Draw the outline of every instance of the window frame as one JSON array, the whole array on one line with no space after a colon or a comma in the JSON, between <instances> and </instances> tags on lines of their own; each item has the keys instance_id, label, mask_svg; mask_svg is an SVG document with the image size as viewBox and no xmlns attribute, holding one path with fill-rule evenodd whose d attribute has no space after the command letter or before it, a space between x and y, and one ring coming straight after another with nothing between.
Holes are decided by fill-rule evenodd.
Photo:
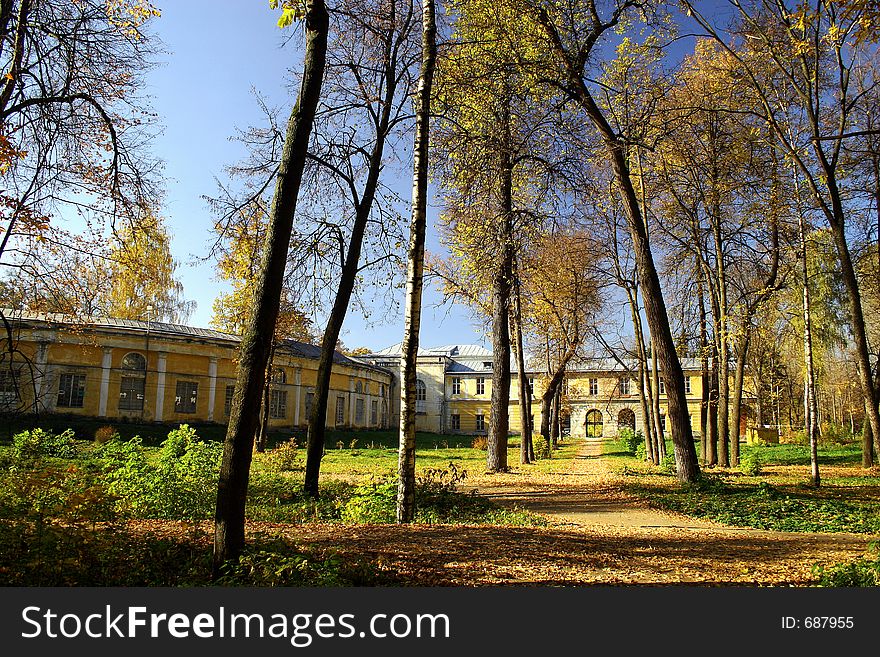
<instances>
[{"instance_id":1,"label":"window frame","mask_svg":"<svg viewBox=\"0 0 880 657\"><path fill-rule=\"evenodd\" d=\"M199 386L198 382L186 379L176 380L175 391L175 412L185 414L196 414L198 405L198 390Z\"/></svg>"},{"instance_id":2,"label":"window frame","mask_svg":"<svg viewBox=\"0 0 880 657\"><path fill-rule=\"evenodd\" d=\"M62 372L59 377L59 384L58 397L56 401L56 407L65 408L84 408L85 392L87 379L85 374L80 372ZM69 379L69 387L65 388L64 384L65 378ZM74 389L79 390L75 399L74 397ZM80 381L80 385L76 386L77 379Z\"/></svg>"}]
</instances>

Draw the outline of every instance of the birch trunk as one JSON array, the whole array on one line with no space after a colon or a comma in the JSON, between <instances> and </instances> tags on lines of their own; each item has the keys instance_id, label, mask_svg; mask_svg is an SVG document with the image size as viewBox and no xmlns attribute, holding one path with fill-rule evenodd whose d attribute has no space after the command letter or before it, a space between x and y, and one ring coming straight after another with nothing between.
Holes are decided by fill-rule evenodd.
<instances>
[{"instance_id":1,"label":"birch trunk","mask_svg":"<svg viewBox=\"0 0 880 657\"><path fill-rule=\"evenodd\" d=\"M413 200L408 255L404 334L402 346L403 368L401 391L400 430L398 462L397 523L413 522L415 511L415 430L417 365L423 283L427 197L430 120L430 103L436 57L436 25L434 0L423 0L422 27L422 59L416 99L416 130L414 148Z\"/></svg>"}]
</instances>

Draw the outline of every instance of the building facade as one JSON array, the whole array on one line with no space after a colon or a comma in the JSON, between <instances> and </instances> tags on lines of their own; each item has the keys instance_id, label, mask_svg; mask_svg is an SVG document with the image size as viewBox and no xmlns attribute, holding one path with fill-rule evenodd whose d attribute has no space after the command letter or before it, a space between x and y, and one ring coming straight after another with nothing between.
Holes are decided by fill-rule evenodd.
<instances>
[{"instance_id":1,"label":"building facade","mask_svg":"<svg viewBox=\"0 0 880 657\"><path fill-rule=\"evenodd\" d=\"M105 319L79 323L68 322L56 316L18 318L11 323L12 335L4 337L4 358L0 366L0 409L9 412L36 412L143 422L228 422L235 382L239 337L213 330L164 323ZM384 428L390 426L394 379L389 371L336 354L332 371L326 426L349 428ZM306 427L313 397L320 349L312 345L286 340L276 348L272 364L269 397L269 422L271 427Z\"/></svg>"},{"instance_id":2,"label":"building facade","mask_svg":"<svg viewBox=\"0 0 880 657\"><path fill-rule=\"evenodd\" d=\"M180 423L187 422L227 423L235 382L239 337L213 330L164 323L106 319L72 323L56 316L21 317L11 322L11 338L7 334L0 370L0 411L53 413L124 421ZM493 353L478 345L448 345L419 350L417 373L416 430L436 433L478 435L488 433L492 390ZM594 437L613 436L624 426L644 431L644 416L633 368L616 360L591 360L573 364L566 374L562 407L563 422L572 436ZM401 359L400 344L366 356L350 357L335 353L326 420L328 428L385 429L399 426ZM317 373L319 347L287 340L275 349L269 392L269 423L273 428L302 428L307 425ZM701 379L698 362L686 359L683 365L694 433L699 433ZM532 399L532 426L540 423L540 398L548 381L545 373L527 372ZM510 382L509 429L517 433L520 426L518 374L514 363ZM660 399L661 418L665 417L666 399L661 380Z\"/></svg>"}]
</instances>

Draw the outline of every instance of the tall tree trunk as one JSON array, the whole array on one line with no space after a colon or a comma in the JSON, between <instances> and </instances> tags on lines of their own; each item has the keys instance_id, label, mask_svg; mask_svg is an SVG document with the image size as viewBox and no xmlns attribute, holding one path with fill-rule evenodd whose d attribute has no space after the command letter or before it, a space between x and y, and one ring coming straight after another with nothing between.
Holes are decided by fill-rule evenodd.
<instances>
[{"instance_id":1,"label":"tall tree trunk","mask_svg":"<svg viewBox=\"0 0 880 657\"><path fill-rule=\"evenodd\" d=\"M514 324L516 340L516 352L518 372L518 381L520 416L520 431L521 435L520 456L521 465L530 463L533 457L532 442L531 411L531 396L528 377L525 367L525 361L523 347L522 319L521 306L521 294L520 285L517 278L514 295Z\"/></svg>"},{"instance_id":2,"label":"tall tree trunk","mask_svg":"<svg viewBox=\"0 0 880 657\"><path fill-rule=\"evenodd\" d=\"M245 543L245 507L254 438L267 362L273 341L294 213L307 154L309 140L319 99L325 66L329 20L324 0L309 0L306 10L306 43L303 75L299 97L288 122L266 236L266 245L255 290L254 308L243 334L240 347L238 372L220 471L216 509L213 563L213 577L217 579L225 562L238 558Z\"/></svg>"},{"instance_id":3,"label":"tall tree trunk","mask_svg":"<svg viewBox=\"0 0 880 657\"><path fill-rule=\"evenodd\" d=\"M355 218L333 306L323 335L315 387L313 407L309 417L304 484L304 492L314 498L318 497L320 462L323 455L326 430L326 417L332 369L337 343L348 309L358 273L363 242L383 166L383 153L388 134L398 82L397 70L386 70L381 110L376 125L375 141L371 150L363 189L356 205ZM393 66L389 60L383 64L389 69Z\"/></svg>"},{"instance_id":4,"label":"tall tree trunk","mask_svg":"<svg viewBox=\"0 0 880 657\"><path fill-rule=\"evenodd\" d=\"M639 363L639 393L643 416L644 436L646 443L646 455L648 460L655 464L659 464L656 448L657 444L653 410L653 397L647 377L647 354L638 306L638 289L626 287L630 307Z\"/></svg>"},{"instance_id":5,"label":"tall tree trunk","mask_svg":"<svg viewBox=\"0 0 880 657\"><path fill-rule=\"evenodd\" d=\"M430 102L436 58L436 25L434 0L422 0L422 59L416 99L416 129L414 149L413 199L408 256L404 335L402 345L403 367L401 392L400 430L398 462L397 523L412 522L415 512L415 435L417 360L418 356L425 246L430 122Z\"/></svg>"},{"instance_id":6,"label":"tall tree trunk","mask_svg":"<svg viewBox=\"0 0 880 657\"><path fill-rule=\"evenodd\" d=\"M713 342L712 348L709 405L708 407L706 431L708 452L707 457L707 464L710 466L718 465L718 380L719 360L716 346Z\"/></svg>"},{"instance_id":7,"label":"tall tree trunk","mask_svg":"<svg viewBox=\"0 0 880 657\"><path fill-rule=\"evenodd\" d=\"M583 77L583 65L580 54L574 55L567 50L546 9L538 8L536 18L545 30L550 46L565 67L568 93L578 102L587 117L598 131L606 148L624 207L632 242L634 256L648 324L652 338L655 342L661 367L665 377L668 403L668 417L674 446L678 479L683 482L696 482L700 472L690 424L682 370L671 332L663 294L647 234L647 222L641 211L637 195L634 188L626 153L626 143L609 123L587 87ZM607 27L593 25L597 39Z\"/></svg>"},{"instance_id":8,"label":"tall tree trunk","mask_svg":"<svg viewBox=\"0 0 880 657\"><path fill-rule=\"evenodd\" d=\"M274 339L270 350L265 379L260 423L256 443L256 451L261 453L264 452L267 446L271 398L272 368L275 352L275 342Z\"/></svg>"},{"instance_id":9,"label":"tall tree trunk","mask_svg":"<svg viewBox=\"0 0 880 657\"><path fill-rule=\"evenodd\" d=\"M739 445L742 399L745 374L746 360L750 343L751 334L749 325L742 327L742 332L737 349L737 359L734 374L734 380L730 403L730 422L729 426L731 451L730 455L731 465L739 465Z\"/></svg>"},{"instance_id":10,"label":"tall tree trunk","mask_svg":"<svg viewBox=\"0 0 880 657\"><path fill-rule=\"evenodd\" d=\"M498 231L498 259L495 269L492 286L492 326L493 370L489 433L488 431L487 467L490 472L505 472L508 468L507 453L509 426L510 374L510 342L509 319L514 260L513 245L513 162L509 146L511 125L509 107L505 104L502 109L502 129L504 136L499 165L500 181L500 211Z\"/></svg>"},{"instance_id":11,"label":"tall tree trunk","mask_svg":"<svg viewBox=\"0 0 880 657\"><path fill-rule=\"evenodd\" d=\"M805 384L805 414L806 430L810 446L811 480L814 486L820 486L820 474L818 460L818 421L816 391L814 372L812 346L811 310L805 222L802 213L799 213L799 222L801 281L803 292L804 352Z\"/></svg>"},{"instance_id":12,"label":"tall tree trunk","mask_svg":"<svg viewBox=\"0 0 880 657\"><path fill-rule=\"evenodd\" d=\"M651 347L651 393L653 401L652 415L654 423L656 440L655 445L655 457L658 464L666 457L666 450L665 433L661 421L661 414L659 384L660 379L657 352L652 338Z\"/></svg>"},{"instance_id":13,"label":"tall tree trunk","mask_svg":"<svg viewBox=\"0 0 880 657\"><path fill-rule=\"evenodd\" d=\"M556 393L553 398L552 411L551 434L551 440L550 442L551 450L557 449L560 432L560 425L561 415L560 411L561 399L561 390L562 386L561 385L557 387Z\"/></svg>"},{"instance_id":14,"label":"tall tree trunk","mask_svg":"<svg viewBox=\"0 0 880 657\"><path fill-rule=\"evenodd\" d=\"M698 287L699 328L701 375L701 391L700 416L702 462L706 465L709 461L709 451L707 426L710 388L708 336L707 329L707 317L704 299L704 294L702 278L698 273L697 281Z\"/></svg>"}]
</instances>

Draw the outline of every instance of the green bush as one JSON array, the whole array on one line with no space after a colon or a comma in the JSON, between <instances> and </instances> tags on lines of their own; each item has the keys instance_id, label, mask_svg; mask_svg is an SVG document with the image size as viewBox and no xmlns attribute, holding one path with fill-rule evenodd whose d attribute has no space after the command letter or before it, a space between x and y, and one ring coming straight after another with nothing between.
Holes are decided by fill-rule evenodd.
<instances>
[{"instance_id":1,"label":"green bush","mask_svg":"<svg viewBox=\"0 0 880 657\"><path fill-rule=\"evenodd\" d=\"M277 472L294 471L302 469L301 462L299 458L299 449L295 438L291 438L290 440L282 443L267 453L265 459L266 466L268 470Z\"/></svg>"},{"instance_id":2,"label":"green bush","mask_svg":"<svg viewBox=\"0 0 880 657\"><path fill-rule=\"evenodd\" d=\"M354 493L344 506L341 515L342 522L355 523L390 523L396 521L397 478L391 475L386 475L377 479L373 478L368 482L355 487Z\"/></svg>"},{"instance_id":3,"label":"green bush","mask_svg":"<svg viewBox=\"0 0 880 657\"><path fill-rule=\"evenodd\" d=\"M551 447L548 441L541 436L537 434L533 436L532 448L536 459L546 459L551 458Z\"/></svg>"},{"instance_id":4,"label":"green bush","mask_svg":"<svg viewBox=\"0 0 880 657\"><path fill-rule=\"evenodd\" d=\"M13 457L15 461L24 461L33 460L45 456L69 459L75 457L77 453L73 430L68 429L58 434L38 428L19 432L13 438Z\"/></svg>"},{"instance_id":5,"label":"green bush","mask_svg":"<svg viewBox=\"0 0 880 657\"><path fill-rule=\"evenodd\" d=\"M660 464L660 468L665 472L669 474L675 474L677 470L674 453L670 451L662 458Z\"/></svg>"},{"instance_id":6,"label":"green bush","mask_svg":"<svg viewBox=\"0 0 880 657\"><path fill-rule=\"evenodd\" d=\"M627 452L636 455L639 445L644 445L644 437L641 431L636 432L631 427L623 427L618 431L617 442L622 449Z\"/></svg>"},{"instance_id":7,"label":"green bush","mask_svg":"<svg viewBox=\"0 0 880 657\"><path fill-rule=\"evenodd\" d=\"M817 587L873 587L880 586L880 547L876 542L871 544L871 550L875 554L871 557L862 557L850 562L835 564L828 567L817 565L813 567L813 572L818 578Z\"/></svg>"},{"instance_id":8,"label":"green bush","mask_svg":"<svg viewBox=\"0 0 880 657\"><path fill-rule=\"evenodd\" d=\"M140 438L136 437L127 442L111 441L101 447L100 454L109 491L118 498L117 508L120 513L134 517L196 520L210 518L214 510L219 474L219 462L222 451L222 444L202 442L191 427L182 424L178 429L172 430L160 448L158 463L155 467L149 463Z\"/></svg>"},{"instance_id":9,"label":"green bush","mask_svg":"<svg viewBox=\"0 0 880 657\"><path fill-rule=\"evenodd\" d=\"M742 453L740 460L740 471L744 474L750 476L758 476L761 472L762 460L760 455L756 449Z\"/></svg>"}]
</instances>

